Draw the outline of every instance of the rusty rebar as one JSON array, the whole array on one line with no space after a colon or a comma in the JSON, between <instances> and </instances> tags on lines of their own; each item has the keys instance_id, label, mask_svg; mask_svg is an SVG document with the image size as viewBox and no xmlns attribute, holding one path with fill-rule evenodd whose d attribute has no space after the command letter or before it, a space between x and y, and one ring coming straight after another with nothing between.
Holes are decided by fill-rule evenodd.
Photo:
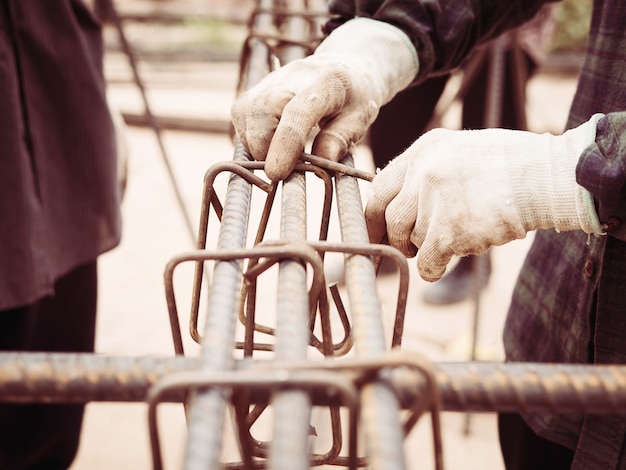
<instances>
[{"instance_id":1,"label":"rusty rebar","mask_svg":"<svg viewBox=\"0 0 626 470\"><path fill-rule=\"evenodd\" d=\"M382 383L373 383L361 389L362 399L361 411L369 465L374 469L403 469L405 465L402 444L402 429L398 418L399 406L392 390ZM380 302L377 295L375 270L372 259L364 255L353 254L346 257L345 265L347 286L353 322L354 343L359 357L367 359L383 355L387 349L384 338ZM353 177L337 174L336 179L337 198L342 238L345 243L369 243L362 207L361 198L357 182ZM351 155L344 163L352 164Z\"/></svg>"},{"instance_id":2,"label":"rusty rebar","mask_svg":"<svg viewBox=\"0 0 626 470\"><path fill-rule=\"evenodd\" d=\"M535 363L470 362L448 363L432 363L441 401L441 409L447 411L510 412L616 414L626 409L626 365L547 364ZM85 353L37 353L3 352L0 356L0 401L24 403L44 402L51 403L84 403L92 401L137 402L146 400L148 390L159 380L173 373L197 370L198 359L179 356L159 357L94 355ZM424 383L406 370L395 370L389 381L403 408L407 408L424 392ZM233 370L246 371L258 368L268 369L273 365L260 361L246 359L236 361ZM321 389L312 394L312 403L317 406L338 405L338 401ZM268 393L260 388L251 396L253 403L267 403ZM324 367L325 361L312 361L301 366L308 368ZM357 374L342 369L336 373L357 378ZM180 402L183 396L170 396L167 401Z\"/></svg>"}]
</instances>

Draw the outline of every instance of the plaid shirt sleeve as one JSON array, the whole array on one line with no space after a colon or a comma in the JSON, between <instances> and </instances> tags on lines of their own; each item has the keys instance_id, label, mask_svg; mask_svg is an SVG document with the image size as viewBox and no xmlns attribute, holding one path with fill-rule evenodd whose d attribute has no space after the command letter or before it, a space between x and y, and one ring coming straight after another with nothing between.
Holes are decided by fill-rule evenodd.
<instances>
[{"instance_id":1,"label":"plaid shirt sleeve","mask_svg":"<svg viewBox=\"0 0 626 470\"><path fill-rule=\"evenodd\" d=\"M612 235L626 242L626 224L619 223L626 220L626 112L614 112L609 114L598 122L596 141L581 157L577 169L577 179L579 183L593 194L597 202L599 217Z\"/></svg>"}]
</instances>

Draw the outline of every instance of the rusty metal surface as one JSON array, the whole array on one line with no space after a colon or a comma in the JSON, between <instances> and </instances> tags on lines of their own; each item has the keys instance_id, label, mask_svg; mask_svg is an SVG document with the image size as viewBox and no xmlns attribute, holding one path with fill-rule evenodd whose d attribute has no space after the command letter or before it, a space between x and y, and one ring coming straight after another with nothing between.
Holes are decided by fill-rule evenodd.
<instances>
[{"instance_id":1,"label":"rusty metal surface","mask_svg":"<svg viewBox=\"0 0 626 470\"><path fill-rule=\"evenodd\" d=\"M200 371L220 371L232 368L232 352L236 343L235 326L240 306L243 282L241 262L218 261L214 269L206 316L204 334L201 343ZM310 309L306 286L307 282L306 266L297 260L281 258L279 268L279 281L275 354L278 359L302 359L306 357L309 334L307 324ZM306 52L294 45L278 53L265 42L270 32L284 29L287 36L295 40L308 38L307 20L296 16L278 16L272 10L275 6L272 0L261 0L251 22L251 29L258 32L251 35L246 43L248 54L242 62L240 90L249 89L274 67L274 59L289 61L304 56ZM309 396L301 390L287 390L276 393L272 400L274 414L274 437L269 446L269 461L272 468L307 468L309 464L307 448L311 406ZM219 464L221 438L230 390L212 388L198 391L191 399L189 409L189 435L186 448L184 469L216 468ZM218 250L242 249L246 244L252 186L243 178L234 175L229 182L223 213L221 217ZM304 175L296 172L284 182L280 238L284 240L302 240L306 238L306 220ZM243 459L249 463L252 457L251 453L265 457L265 446L248 445L249 439L240 439ZM239 426L244 427L247 406L244 397L238 406ZM235 161L251 160L238 141ZM196 287L203 283L201 261L197 265ZM304 10L305 5L290 0L291 11ZM201 232L198 248L203 248L204 240Z\"/></svg>"},{"instance_id":2,"label":"rusty metal surface","mask_svg":"<svg viewBox=\"0 0 626 470\"><path fill-rule=\"evenodd\" d=\"M356 455L357 414L363 400L362 394L368 387L384 385L397 396L400 408L414 411L403 425L403 433L407 433L427 408L434 419L440 410L453 411L503 412L524 410L529 412L619 414L626 406L626 366L606 366L518 363L507 364L478 362L433 364L413 353L396 350L377 358L360 358L337 360L280 362L243 359L235 362L233 369L222 371L199 371L197 358L176 357L124 357L87 354L0 353L0 402L33 403L81 403L102 401L147 402L150 406L148 429L153 447L155 469L160 461L158 437L154 415L157 404L164 401L177 402L185 401L191 390L209 388L215 390L246 390L249 403L264 406L271 402L273 392L286 387L306 392L314 406L345 407L350 410L347 441L348 457L336 457L335 463L358 467L365 461ZM434 436L438 435L438 422L433 420ZM435 451L440 453L442 444L439 439Z\"/></svg>"},{"instance_id":3,"label":"rusty metal surface","mask_svg":"<svg viewBox=\"0 0 626 470\"><path fill-rule=\"evenodd\" d=\"M337 198L344 239L341 243L324 242L328 228L324 222L320 228L320 241L304 241L306 205L304 173L309 172L319 176L327 189L321 219L327 221L331 196L327 194L331 175L307 161L296 166L296 173L282 185L281 240L263 240L265 230L261 229L256 234L256 246L250 248L203 250L178 255L168 265L165 276L167 297L176 352L182 354L182 341L172 280L176 267L185 262L196 262L197 269L192 314L192 338L197 330L198 308L204 261L246 260L247 264L241 266L239 275L244 279L242 290L246 302L239 301L242 322L247 328L242 347L247 358L256 351L275 351L277 361L304 359L309 343L325 356L336 357L347 354L354 344L360 344L362 354L373 351L374 357L385 353L387 344L400 345L408 287L406 260L392 247L368 244L358 189L353 176L346 176L345 183L339 183ZM278 393L271 405L275 424L289 427L277 429L269 446L256 442L252 437L242 440L254 443L247 446L242 442L242 449L249 447L250 457L267 458L279 443L286 450L274 451L278 464L291 460L285 456L295 449L298 456L305 455L306 467L311 462L318 464L343 461L339 454L344 445L338 406L331 407L332 447L326 452L309 456L304 451L309 442L310 398L306 392L290 390ZM363 409L371 413L362 415L373 431L372 441L389 445L374 451L389 468L402 468L402 424L397 420L398 405L395 397L386 385L375 384L365 388ZM333 345L330 323L329 299L324 281L322 258L327 251L343 252L352 260L360 260L371 271L368 282L359 277L363 265L352 268L357 277L347 283L354 286L348 296L356 329L353 330L336 286L329 289L346 332L343 340ZM395 326L391 340L382 337L381 313L376 291L373 257L388 256L398 265L400 276ZM254 319L254 295L256 279L275 264L279 264L277 327L259 326ZM207 172L203 211L207 213L212 204L222 221L225 211L211 186L217 171L231 170L246 182L253 182L267 194L274 194L273 187L246 171L263 168L252 162L239 162L234 164L220 164ZM275 344L261 345L253 338L256 330L276 337ZM248 404L241 402L241 392L233 400L239 416ZM318 318L323 336L319 339L309 328L308 324L315 324ZM333 168L351 173L348 160L342 164L335 164ZM307 293L306 265L312 269L311 285ZM280 418L280 403L287 395L284 418ZM203 238L208 231L204 214L200 233ZM248 435L250 426L242 425L244 435ZM210 291L216 290L214 273ZM232 316L237 310L220 310ZM300 449L293 442L300 442Z\"/></svg>"},{"instance_id":4,"label":"rusty metal surface","mask_svg":"<svg viewBox=\"0 0 626 470\"><path fill-rule=\"evenodd\" d=\"M305 264L296 259L285 259L280 262L277 284L276 335L275 358L279 361L297 361L306 360L309 340L309 314L312 310L307 293L307 270ZM273 410L273 431L268 453L268 464L270 468L282 470L304 470L310 467L309 452L309 439L312 407L310 396L300 388L287 388L274 393L271 402ZM282 184L280 240L307 240L307 217L306 178L304 172L294 171ZM305 40L309 38L308 23L306 19L298 16L287 16L285 22L286 36L296 39ZM306 56L306 51L299 47L290 47L280 55L281 62L289 62ZM307 8L303 0L290 0L290 8L303 11ZM321 269L322 261L320 257L318 270Z\"/></svg>"},{"instance_id":5,"label":"rusty metal surface","mask_svg":"<svg viewBox=\"0 0 626 470\"><path fill-rule=\"evenodd\" d=\"M375 382L361 389L362 401L361 411L369 464L373 469L404 469L403 438L403 431L398 417L399 407L393 391L383 383ZM359 357L372 358L385 354L387 348L383 334L382 313L377 293L374 266L371 258L363 255L353 254L346 257L345 267L346 273L346 284L353 313L353 330L355 347ZM342 239L347 243L369 243L359 190L355 178L337 174L336 179L337 197ZM349 167L353 163L348 159Z\"/></svg>"},{"instance_id":6,"label":"rusty metal surface","mask_svg":"<svg viewBox=\"0 0 626 470\"><path fill-rule=\"evenodd\" d=\"M614 414L626 408L626 365L577 365L521 363L461 362L460 363L430 363L440 397L441 409L447 411L505 412L517 410L536 412ZM0 402L17 402L81 403L93 401L147 401L151 388L172 376L190 372L197 373L198 358L182 357L134 357L68 353L24 353L2 352L0 356ZM388 383L398 396L402 409L408 409L423 396L426 385L421 376L407 368L407 364L428 362L413 353L395 351L378 360L351 359L282 364L245 359L238 360L230 372L200 372L203 383L247 382L256 385L250 396L252 403L268 403L270 385L279 383L276 377L283 377L286 383L294 372L304 375L314 370L335 374L339 383L346 379L358 389L367 381L379 378L370 372L383 364L393 369ZM310 387L312 403L321 406L337 405L342 402L331 387ZM184 399L185 393L165 394L165 400L177 402Z\"/></svg>"},{"instance_id":7,"label":"rusty metal surface","mask_svg":"<svg viewBox=\"0 0 626 470\"><path fill-rule=\"evenodd\" d=\"M235 334L236 317L234 313L238 311L240 300L242 281L241 274L241 262L232 260L217 262L213 274L213 284L208 296L206 320L198 370L203 371L221 371L231 369L233 364L232 351ZM185 456L185 468L194 469L217 468L219 461L226 406L229 398L228 390L211 389L199 393L191 398L188 415L189 431ZM250 185L240 177L233 176L230 181L224 207L218 243L218 248L225 250L242 248L245 244L251 190ZM196 283L202 283L202 279L197 279Z\"/></svg>"}]
</instances>

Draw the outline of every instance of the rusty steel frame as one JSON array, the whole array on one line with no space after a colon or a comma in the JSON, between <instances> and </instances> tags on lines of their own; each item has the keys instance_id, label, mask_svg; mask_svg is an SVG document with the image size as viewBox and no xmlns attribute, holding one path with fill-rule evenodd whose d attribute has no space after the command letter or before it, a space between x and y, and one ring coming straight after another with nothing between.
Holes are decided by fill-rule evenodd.
<instances>
[{"instance_id":1,"label":"rusty steel frame","mask_svg":"<svg viewBox=\"0 0 626 470\"><path fill-rule=\"evenodd\" d=\"M430 413L435 468L444 468L440 411L585 413L617 414L626 409L626 366L471 362L438 364L400 348L408 290L408 266L401 253L387 245L369 244L357 179L371 180L374 175L355 168L351 156L336 164L305 153L293 172L283 183L270 183L262 176L263 162L254 162L238 141L232 159L209 168L205 177L196 249L176 256L165 266L164 285L175 356L171 357L132 357L52 353L0 353L0 402L33 403L144 402L148 404L148 425L154 469L163 468L156 414L160 402L184 403L189 424L183 465L185 469L247 468L302 469L325 464L355 468L404 469L403 440L424 413ZM302 35L319 27L325 6L287 1L261 0L251 19L249 39L244 44L238 87L241 92L256 83L276 66L311 52L320 38ZM382 257L388 257L398 266L399 277L395 316L391 338L384 338L381 307L376 288L376 273ZM177 266L192 262L195 267L190 306L189 334L200 346L198 357L186 357L173 278ZM258 279L277 269L276 306L273 326L257 322ZM307 178L310 174L321 180L323 197L318 240L307 240ZM314 406L330 410L330 449L316 454L311 447L311 417ZM344 253L347 302L336 285L325 285L324 257L327 252ZM220 461L225 417L232 412L240 451L240 461ZM248 235L253 191L267 194L251 247ZM251 427L267 409L273 411L270 441L256 440ZM267 239L266 228L280 193L280 231L278 240ZM334 189L342 241L327 240ZM219 220L217 248L207 248L210 213ZM216 177L222 174L228 175L228 185L223 202L214 187ZM203 309L204 331L198 330ZM340 340L332 333L339 323ZM271 340L258 341L259 334Z\"/></svg>"}]
</instances>

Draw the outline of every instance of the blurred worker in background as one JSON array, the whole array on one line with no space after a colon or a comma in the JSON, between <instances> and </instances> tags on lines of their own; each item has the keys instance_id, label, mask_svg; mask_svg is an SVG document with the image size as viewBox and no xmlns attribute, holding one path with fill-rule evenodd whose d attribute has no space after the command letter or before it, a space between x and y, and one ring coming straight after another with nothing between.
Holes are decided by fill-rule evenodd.
<instances>
[{"instance_id":1,"label":"blurred worker in background","mask_svg":"<svg viewBox=\"0 0 626 470\"><path fill-rule=\"evenodd\" d=\"M427 281L440 280L453 256L478 255L536 230L535 236L515 288L504 331L506 360L561 363L624 363L626 359L625 285L626 277L626 171L626 0L595 0L593 5L587 53L564 134L555 135L497 128L474 130L432 129L392 160L374 179L365 212L371 242L387 241L409 257L417 256L417 271ZM325 26L329 34L312 55L283 66L236 100L231 113L239 138L254 158L265 161L265 172L274 182L286 177L294 167L314 126L320 125L311 152L337 162L362 139L381 108L402 90L458 68L475 48L530 20L547 1L489 0L390 0L384 1L332 0L329 9L336 15ZM501 449L508 469L626 469L626 419L622 416L523 414L500 415Z\"/></svg>"},{"instance_id":2,"label":"blurred worker in background","mask_svg":"<svg viewBox=\"0 0 626 470\"><path fill-rule=\"evenodd\" d=\"M107 104L102 66L103 50L100 22L81 0L0 0L0 351L94 352L97 298L97 257L118 244L120 237L120 188L118 184L115 131ZM0 469L64 469L69 467L77 451L84 405L0 404Z\"/></svg>"}]
</instances>

